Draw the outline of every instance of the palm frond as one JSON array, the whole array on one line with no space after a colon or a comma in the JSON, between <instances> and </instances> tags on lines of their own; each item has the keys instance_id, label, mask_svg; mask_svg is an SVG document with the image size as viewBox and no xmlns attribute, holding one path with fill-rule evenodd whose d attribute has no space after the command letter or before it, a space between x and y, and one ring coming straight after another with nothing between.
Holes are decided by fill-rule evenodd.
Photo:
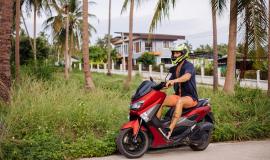
<instances>
[{"instance_id":1,"label":"palm frond","mask_svg":"<svg viewBox=\"0 0 270 160\"><path fill-rule=\"evenodd\" d=\"M128 7L129 0L125 0L122 7L121 12L122 15L127 9L127 5Z\"/></svg>"},{"instance_id":2,"label":"palm frond","mask_svg":"<svg viewBox=\"0 0 270 160\"><path fill-rule=\"evenodd\" d=\"M169 18L169 14L171 7L174 8L176 4L176 0L159 0L157 3L155 10L155 12L151 22L149 31L152 32L157 28L157 24L163 20L161 19L168 18Z\"/></svg>"},{"instance_id":3,"label":"palm frond","mask_svg":"<svg viewBox=\"0 0 270 160\"><path fill-rule=\"evenodd\" d=\"M219 15L222 15L224 11L227 7L227 0L210 0L210 4L213 10L214 8L216 12L217 11Z\"/></svg>"}]
</instances>

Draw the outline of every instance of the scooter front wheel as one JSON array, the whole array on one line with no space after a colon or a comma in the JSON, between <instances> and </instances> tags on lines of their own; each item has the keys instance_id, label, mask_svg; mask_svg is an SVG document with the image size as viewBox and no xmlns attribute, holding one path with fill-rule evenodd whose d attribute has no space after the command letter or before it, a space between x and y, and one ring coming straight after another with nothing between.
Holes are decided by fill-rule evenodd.
<instances>
[{"instance_id":1,"label":"scooter front wheel","mask_svg":"<svg viewBox=\"0 0 270 160\"><path fill-rule=\"evenodd\" d=\"M144 154L147 150L149 146L149 138L146 132L140 130L137 136L135 137L133 134L133 129L131 128L127 128L129 129L124 129L120 131L120 133L117 138L117 147L120 153L127 157L128 158L138 158L144 155Z\"/></svg>"}]
</instances>

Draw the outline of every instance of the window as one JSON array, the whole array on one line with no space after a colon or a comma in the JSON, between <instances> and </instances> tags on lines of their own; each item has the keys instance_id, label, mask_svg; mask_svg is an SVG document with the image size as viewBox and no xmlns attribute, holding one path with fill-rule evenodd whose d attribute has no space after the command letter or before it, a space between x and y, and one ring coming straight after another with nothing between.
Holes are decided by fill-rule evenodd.
<instances>
[{"instance_id":1,"label":"window","mask_svg":"<svg viewBox=\"0 0 270 160\"><path fill-rule=\"evenodd\" d=\"M161 58L161 63L167 64L171 64L171 59L169 58Z\"/></svg>"},{"instance_id":2,"label":"window","mask_svg":"<svg viewBox=\"0 0 270 160\"><path fill-rule=\"evenodd\" d=\"M170 42L168 41L163 41L163 47L165 48L169 48L170 46Z\"/></svg>"},{"instance_id":3,"label":"window","mask_svg":"<svg viewBox=\"0 0 270 160\"><path fill-rule=\"evenodd\" d=\"M152 50L152 42L146 41L145 44L145 51L151 52Z\"/></svg>"},{"instance_id":4,"label":"window","mask_svg":"<svg viewBox=\"0 0 270 160\"><path fill-rule=\"evenodd\" d=\"M125 55L128 54L128 44L124 44L124 53Z\"/></svg>"},{"instance_id":5,"label":"window","mask_svg":"<svg viewBox=\"0 0 270 160\"><path fill-rule=\"evenodd\" d=\"M141 52L141 41L137 41L139 42L135 42L133 48L134 48L134 52L137 53Z\"/></svg>"}]
</instances>

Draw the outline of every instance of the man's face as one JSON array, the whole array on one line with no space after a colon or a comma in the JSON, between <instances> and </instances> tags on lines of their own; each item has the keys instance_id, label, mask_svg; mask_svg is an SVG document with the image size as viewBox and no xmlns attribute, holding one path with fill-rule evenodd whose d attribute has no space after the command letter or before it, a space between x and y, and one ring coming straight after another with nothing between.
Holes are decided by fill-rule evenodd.
<instances>
[{"instance_id":1,"label":"man's face","mask_svg":"<svg viewBox=\"0 0 270 160\"><path fill-rule=\"evenodd\" d=\"M181 56L182 52L178 51L173 51L172 53L172 57L177 58L180 56Z\"/></svg>"}]
</instances>

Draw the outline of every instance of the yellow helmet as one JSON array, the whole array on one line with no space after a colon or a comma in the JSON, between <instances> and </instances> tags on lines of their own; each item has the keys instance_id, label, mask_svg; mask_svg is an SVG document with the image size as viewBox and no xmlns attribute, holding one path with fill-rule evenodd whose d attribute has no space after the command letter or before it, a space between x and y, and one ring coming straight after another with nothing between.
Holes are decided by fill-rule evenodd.
<instances>
[{"instance_id":1,"label":"yellow helmet","mask_svg":"<svg viewBox=\"0 0 270 160\"><path fill-rule=\"evenodd\" d=\"M171 59L172 63L175 65L181 62L189 57L190 50L189 49L186 44L180 44L172 48L171 49L172 54ZM173 56L173 52L179 52L183 53L180 55L182 56L176 57Z\"/></svg>"}]
</instances>

